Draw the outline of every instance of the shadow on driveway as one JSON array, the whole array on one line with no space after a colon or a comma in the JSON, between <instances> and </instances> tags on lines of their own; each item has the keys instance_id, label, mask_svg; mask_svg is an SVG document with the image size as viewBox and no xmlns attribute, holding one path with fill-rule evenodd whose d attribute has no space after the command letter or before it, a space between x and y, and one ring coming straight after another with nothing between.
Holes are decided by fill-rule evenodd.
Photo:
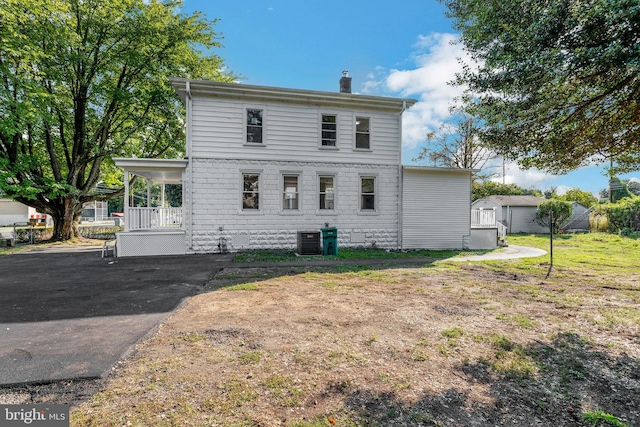
<instances>
[{"instance_id":1,"label":"shadow on driveway","mask_svg":"<svg viewBox=\"0 0 640 427\"><path fill-rule=\"evenodd\" d=\"M232 255L192 255L151 257L101 258L101 250L81 250L72 251L28 253L0 256L0 359L0 386L33 383L46 383L60 380L100 378L141 339L166 318L184 298L198 293L209 280L232 259Z\"/></svg>"},{"instance_id":2,"label":"shadow on driveway","mask_svg":"<svg viewBox=\"0 0 640 427\"><path fill-rule=\"evenodd\" d=\"M22 253L0 257L0 323L33 322L102 316L127 315L169 312L174 309L183 298L194 294L222 268L231 259L231 255L193 255L146 257L101 258L101 252L94 250L85 252L51 253Z\"/></svg>"}]
</instances>

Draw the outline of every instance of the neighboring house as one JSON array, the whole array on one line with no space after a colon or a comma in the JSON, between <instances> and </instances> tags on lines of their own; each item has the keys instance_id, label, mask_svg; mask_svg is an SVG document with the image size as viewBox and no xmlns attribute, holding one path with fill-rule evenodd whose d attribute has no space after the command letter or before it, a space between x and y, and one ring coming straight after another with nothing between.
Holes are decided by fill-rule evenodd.
<instances>
[{"instance_id":1,"label":"neighboring house","mask_svg":"<svg viewBox=\"0 0 640 427\"><path fill-rule=\"evenodd\" d=\"M125 231L117 234L118 256L219 252L227 250L274 248L299 249L309 239L316 238L322 227L337 227L338 247L461 249L467 246L470 234L471 170L401 166L402 115L416 100L350 94L350 78L343 76L340 92L335 93L177 79L170 80L186 107L186 159L113 159L125 172ZM141 207L129 206L129 179L133 175L146 179L149 190L152 183L183 185L183 207Z\"/></svg>"},{"instance_id":2,"label":"neighboring house","mask_svg":"<svg viewBox=\"0 0 640 427\"><path fill-rule=\"evenodd\" d=\"M39 223L47 223L51 221L48 216L40 213L34 208L8 198L0 198L0 226L12 226L15 224L19 224L23 225L31 221Z\"/></svg>"},{"instance_id":3,"label":"neighboring house","mask_svg":"<svg viewBox=\"0 0 640 427\"><path fill-rule=\"evenodd\" d=\"M108 210L108 201L99 201L95 201L89 202L83 204L81 220L83 221L94 222L105 221L109 219Z\"/></svg>"},{"instance_id":4,"label":"neighboring house","mask_svg":"<svg viewBox=\"0 0 640 427\"><path fill-rule=\"evenodd\" d=\"M538 224L535 219L538 204L545 201L546 199L533 196L505 196L495 195L473 201L472 206L472 210L487 209L495 209L495 220L507 227L507 233L548 233L548 228Z\"/></svg>"}]
</instances>

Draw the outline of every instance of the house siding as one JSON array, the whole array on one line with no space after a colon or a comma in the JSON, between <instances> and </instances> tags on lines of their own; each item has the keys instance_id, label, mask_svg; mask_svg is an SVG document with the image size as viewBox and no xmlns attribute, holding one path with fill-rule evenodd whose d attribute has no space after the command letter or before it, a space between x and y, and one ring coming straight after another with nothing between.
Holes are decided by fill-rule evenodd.
<instances>
[{"instance_id":1,"label":"house siding","mask_svg":"<svg viewBox=\"0 0 640 427\"><path fill-rule=\"evenodd\" d=\"M470 175L468 171L456 172L448 170L438 171L430 170L420 171L403 169L402 221L402 249L462 249L468 240L470 233L470 214L471 192Z\"/></svg>"},{"instance_id":2,"label":"house siding","mask_svg":"<svg viewBox=\"0 0 640 427\"><path fill-rule=\"evenodd\" d=\"M338 228L338 247L373 246L391 249L398 248L398 195L399 188L398 165L347 164L318 162L250 160L232 160L197 158L189 163L193 170L193 184L188 188L187 203L191 203L192 212L190 225L192 232L191 252L217 252L222 238L226 239L228 250L280 248L293 249L297 247L297 233L301 231L318 231L327 224ZM260 210L255 212L241 210L241 177L243 172L257 172L261 174L260 189ZM299 175L299 210L291 212L282 210L282 173L294 173ZM322 211L318 209L318 174L335 175L336 205L334 211ZM363 175L376 177L376 213L361 212L359 206L360 179Z\"/></svg>"},{"instance_id":3,"label":"house siding","mask_svg":"<svg viewBox=\"0 0 640 427\"><path fill-rule=\"evenodd\" d=\"M398 137L401 131L401 120L399 114L349 110L308 105L292 105L274 102L241 102L210 97L197 97L192 100L192 157L211 159L221 158L240 160L268 160L277 161L285 158L290 161L308 161L310 157L319 162L344 163L363 163L381 165L400 164L400 154L398 148ZM263 130L264 144L249 145L244 143L244 111L248 108L264 109ZM336 149L319 148L322 113L338 115L338 129ZM354 149L355 129L355 118L359 116L370 118L371 151Z\"/></svg>"},{"instance_id":4,"label":"house siding","mask_svg":"<svg viewBox=\"0 0 640 427\"><path fill-rule=\"evenodd\" d=\"M9 199L0 199L0 226L9 226L15 223L24 223L28 221L31 214L35 214L37 210L19 202Z\"/></svg>"}]
</instances>

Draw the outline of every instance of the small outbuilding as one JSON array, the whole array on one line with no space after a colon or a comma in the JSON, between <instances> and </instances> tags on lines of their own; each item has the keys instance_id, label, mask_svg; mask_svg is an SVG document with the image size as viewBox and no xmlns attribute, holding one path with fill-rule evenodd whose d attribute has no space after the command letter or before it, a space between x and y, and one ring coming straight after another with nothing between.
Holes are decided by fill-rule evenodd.
<instances>
[{"instance_id":1,"label":"small outbuilding","mask_svg":"<svg viewBox=\"0 0 640 427\"><path fill-rule=\"evenodd\" d=\"M535 220L538 205L547 199L534 196L509 196L495 195L473 201L472 206L472 210L480 210L495 209L495 215L496 221L507 227L507 233L511 234L516 233L548 233L548 228L538 224Z\"/></svg>"}]
</instances>

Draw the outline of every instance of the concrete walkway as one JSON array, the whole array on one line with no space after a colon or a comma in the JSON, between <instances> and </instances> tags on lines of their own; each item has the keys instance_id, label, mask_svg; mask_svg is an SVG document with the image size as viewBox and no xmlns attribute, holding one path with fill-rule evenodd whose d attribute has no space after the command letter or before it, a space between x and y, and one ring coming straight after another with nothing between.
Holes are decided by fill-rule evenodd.
<instances>
[{"instance_id":1,"label":"concrete walkway","mask_svg":"<svg viewBox=\"0 0 640 427\"><path fill-rule=\"evenodd\" d=\"M472 255L449 258L448 261L472 261L495 260L500 260L524 258L543 256L547 253L545 250L529 247L511 245L506 247L501 251L478 255Z\"/></svg>"}]
</instances>

